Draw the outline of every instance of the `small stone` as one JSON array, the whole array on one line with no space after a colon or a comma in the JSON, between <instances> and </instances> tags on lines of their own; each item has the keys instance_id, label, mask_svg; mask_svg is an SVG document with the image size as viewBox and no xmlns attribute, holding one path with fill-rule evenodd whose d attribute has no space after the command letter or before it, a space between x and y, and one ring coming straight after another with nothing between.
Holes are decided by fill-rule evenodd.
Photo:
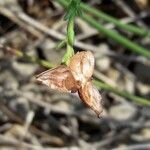
<instances>
[{"instance_id":1,"label":"small stone","mask_svg":"<svg viewBox=\"0 0 150 150\"><path fill-rule=\"evenodd\" d=\"M111 107L109 111L111 117L119 121L123 121L128 120L134 117L136 113L136 108L131 104L124 102L126 103L122 103Z\"/></svg>"},{"instance_id":2,"label":"small stone","mask_svg":"<svg viewBox=\"0 0 150 150\"><path fill-rule=\"evenodd\" d=\"M126 87L124 87L126 91L128 91L130 93L134 93L135 91L134 92L135 88L135 84L134 86L135 81L134 83L135 79L133 77L128 74L127 73L124 77L124 86Z\"/></svg>"},{"instance_id":3,"label":"small stone","mask_svg":"<svg viewBox=\"0 0 150 150\"><path fill-rule=\"evenodd\" d=\"M137 88L142 95L148 95L150 92L150 86L142 83L140 82L137 83Z\"/></svg>"},{"instance_id":4,"label":"small stone","mask_svg":"<svg viewBox=\"0 0 150 150\"><path fill-rule=\"evenodd\" d=\"M62 53L61 55L62 50L61 52L56 50L55 47L56 47L56 43L51 40L47 39L49 40L45 40L39 45L38 46L38 47L42 52L44 56L44 58L45 56L47 60L54 63L55 64L59 64L61 60L61 57Z\"/></svg>"},{"instance_id":5,"label":"small stone","mask_svg":"<svg viewBox=\"0 0 150 150\"><path fill-rule=\"evenodd\" d=\"M10 100L9 106L10 105L9 107L14 111L18 113L22 118L25 118L29 110L29 105L27 99L23 97L16 97L14 100L13 98L11 102Z\"/></svg>"},{"instance_id":6,"label":"small stone","mask_svg":"<svg viewBox=\"0 0 150 150\"><path fill-rule=\"evenodd\" d=\"M150 4L149 0L135 0L135 1L140 9L144 10L148 8L149 8Z\"/></svg>"},{"instance_id":7,"label":"small stone","mask_svg":"<svg viewBox=\"0 0 150 150\"><path fill-rule=\"evenodd\" d=\"M20 75L25 76L29 76L33 74L37 68L37 65L36 65L32 63L33 64L21 63L17 62L13 62L12 66Z\"/></svg>"},{"instance_id":8,"label":"small stone","mask_svg":"<svg viewBox=\"0 0 150 150\"><path fill-rule=\"evenodd\" d=\"M55 105L61 108L63 108L63 110L68 111L69 111L71 106L69 105L70 104L65 101L62 100L52 105L56 106Z\"/></svg>"},{"instance_id":9,"label":"small stone","mask_svg":"<svg viewBox=\"0 0 150 150\"><path fill-rule=\"evenodd\" d=\"M144 62L146 63L138 63L135 65L134 72L136 75L137 79L146 84L150 84L150 63L148 62Z\"/></svg>"},{"instance_id":10,"label":"small stone","mask_svg":"<svg viewBox=\"0 0 150 150\"><path fill-rule=\"evenodd\" d=\"M143 138L143 139L148 140L150 140L150 128L145 128L140 132L142 132Z\"/></svg>"},{"instance_id":11,"label":"small stone","mask_svg":"<svg viewBox=\"0 0 150 150\"><path fill-rule=\"evenodd\" d=\"M96 64L99 70L103 72L108 70L108 69L110 66L110 59L108 57L104 57L100 59L97 59Z\"/></svg>"},{"instance_id":12,"label":"small stone","mask_svg":"<svg viewBox=\"0 0 150 150\"><path fill-rule=\"evenodd\" d=\"M20 139L25 136L25 138L30 138L31 140L32 137L30 133L31 132L27 132L26 134L24 126L22 126L18 124L14 124L5 134L5 136L12 137L10 138L16 139Z\"/></svg>"},{"instance_id":13,"label":"small stone","mask_svg":"<svg viewBox=\"0 0 150 150\"><path fill-rule=\"evenodd\" d=\"M141 142L150 141L150 129L148 126L147 128L143 128L140 132L132 134L132 139L137 140L135 141Z\"/></svg>"},{"instance_id":14,"label":"small stone","mask_svg":"<svg viewBox=\"0 0 150 150\"><path fill-rule=\"evenodd\" d=\"M99 51L96 51L95 55L96 59L96 64L97 68L101 71L106 71L110 68L111 62L111 60L109 59L110 58L105 55L109 53L109 47L105 44L101 44L99 47Z\"/></svg>"},{"instance_id":15,"label":"small stone","mask_svg":"<svg viewBox=\"0 0 150 150\"><path fill-rule=\"evenodd\" d=\"M11 74L11 72L7 70L5 72L4 70L1 74L0 79L0 84L3 85L4 88L8 90L9 89L13 89L13 90L17 89L19 85L16 78L12 75L14 74Z\"/></svg>"}]
</instances>

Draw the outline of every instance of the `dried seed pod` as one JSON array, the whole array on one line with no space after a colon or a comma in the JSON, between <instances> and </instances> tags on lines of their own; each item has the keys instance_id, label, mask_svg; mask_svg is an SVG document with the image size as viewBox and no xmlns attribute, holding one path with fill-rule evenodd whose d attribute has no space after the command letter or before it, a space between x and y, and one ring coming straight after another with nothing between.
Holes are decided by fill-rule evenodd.
<instances>
[{"instance_id":1,"label":"dried seed pod","mask_svg":"<svg viewBox=\"0 0 150 150\"><path fill-rule=\"evenodd\" d=\"M102 112L102 108L101 99L102 99L100 94L98 90L97 91L96 86L95 88L90 80L89 82L88 82L82 87L78 90L78 92L79 96L83 102L95 112L98 116L99 118Z\"/></svg>"},{"instance_id":2,"label":"dried seed pod","mask_svg":"<svg viewBox=\"0 0 150 150\"><path fill-rule=\"evenodd\" d=\"M75 80L71 72L69 67L62 65L59 66L55 68L51 69L50 69L36 76L37 80L41 82L46 85L52 89L58 90L62 92L76 92L78 88L77 82Z\"/></svg>"},{"instance_id":3,"label":"dried seed pod","mask_svg":"<svg viewBox=\"0 0 150 150\"><path fill-rule=\"evenodd\" d=\"M84 103L88 106L100 117L101 111L102 113L101 97L98 90L94 87L91 81L91 77L93 73L94 69L94 58L93 54L89 51L82 51L84 52L79 52L73 56L70 60L70 62L69 67L62 65L59 66L53 69L48 70L36 76L37 80L48 86L52 89L58 90L62 92L76 92L78 91L79 96Z\"/></svg>"},{"instance_id":4,"label":"dried seed pod","mask_svg":"<svg viewBox=\"0 0 150 150\"><path fill-rule=\"evenodd\" d=\"M94 69L94 58L93 54L89 51L81 51L83 52L79 52L73 56L70 60L70 62L69 66L73 75L75 79L76 80L80 82L81 84L85 84L91 77L93 73Z\"/></svg>"}]
</instances>

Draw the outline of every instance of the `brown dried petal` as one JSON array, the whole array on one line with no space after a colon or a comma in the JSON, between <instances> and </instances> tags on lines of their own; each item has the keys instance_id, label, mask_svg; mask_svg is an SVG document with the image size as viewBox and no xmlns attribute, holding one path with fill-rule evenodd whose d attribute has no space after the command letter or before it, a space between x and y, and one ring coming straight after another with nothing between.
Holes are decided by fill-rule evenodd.
<instances>
[{"instance_id":1,"label":"brown dried petal","mask_svg":"<svg viewBox=\"0 0 150 150\"><path fill-rule=\"evenodd\" d=\"M59 66L55 68L51 69L50 69L36 76L37 80L41 82L46 85L52 89L57 90L64 92L70 92L68 91L75 92L76 92L78 88L77 82L75 80L71 72L69 67L62 65Z\"/></svg>"},{"instance_id":2,"label":"brown dried petal","mask_svg":"<svg viewBox=\"0 0 150 150\"><path fill-rule=\"evenodd\" d=\"M102 108L101 99L102 99L100 94L98 90L94 87L91 81L87 82L84 86L80 88L78 92L79 96L83 102L95 112L98 116L99 118L102 112Z\"/></svg>"},{"instance_id":3,"label":"brown dried petal","mask_svg":"<svg viewBox=\"0 0 150 150\"><path fill-rule=\"evenodd\" d=\"M93 73L94 67L94 57L92 53L93 52L87 51L81 51L83 52L79 52L76 54L71 58L69 66L73 75L76 80L82 82L80 83L85 84L91 77Z\"/></svg>"}]
</instances>

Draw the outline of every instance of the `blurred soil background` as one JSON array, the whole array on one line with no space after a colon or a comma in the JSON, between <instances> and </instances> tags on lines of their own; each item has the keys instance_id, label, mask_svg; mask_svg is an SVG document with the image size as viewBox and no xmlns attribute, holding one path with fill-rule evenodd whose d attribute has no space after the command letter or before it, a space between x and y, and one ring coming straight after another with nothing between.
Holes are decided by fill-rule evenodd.
<instances>
[{"instance_id":1,"label":"blurred soil background","mask_svg":"<svg viewBox=\"0 0 150 150\"><path fill-rule=\"evenodd\" d=\"M93 78L103 82L122 91L126 91L132 95L138 96L149 101L145 104L140 103L132 98L116 93L112 89L102 88L98 88L103 98L103 113L100 119L88 108L86 107L76 95L62 93L52 90L47 87L36 82L35 75L36 75L47 69L46 65L38 65L41 59L53 64L59 64L63 55L65 52L65 48L57 48L58 43L65 38L67 24L63 19L66 10L55 0L0 0L0 150L55 150L65 150L69 149L74 150L107 150L111 149L120 150L150 150L150 104L150 72L150 59L138 54L137 54L96 30L81 18L76 18L75 28L76 36L75 51L90 50L94 53L96 61L94 74ZM148 30L150 26L150 1L148 0L89 0L83 0L89 6L98 9L122 21L126 24L132 24L144 29ZM130 40L150 50L150 37L144 36L139 36L125 30L119 28L110 22L103 21L100 17L95 19L107 29L115 30L116 31Z\"/></svg>"}]
</instances>

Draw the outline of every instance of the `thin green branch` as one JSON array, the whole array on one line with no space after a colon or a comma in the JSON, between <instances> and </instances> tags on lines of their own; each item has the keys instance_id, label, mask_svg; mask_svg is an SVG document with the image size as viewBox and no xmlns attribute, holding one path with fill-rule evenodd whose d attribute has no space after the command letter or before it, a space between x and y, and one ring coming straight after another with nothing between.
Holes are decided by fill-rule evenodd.
<instances>
[{"instance_id":1,"label":"thin green branch","mask_svg":"<svg viewBox=\"0 0 150 150\"><path fill-rule=\"evenodd\" d=\"M116 18L105 13L100 10L94 9L96 8L91 7L86 4L82 2L80 6L81 8L82 9L89 13L90 13L96 17L97 17L104 20L105 21L112 23L118 27L124 29L137 35L144 36L149 36L150 38L150 30L147 30L137 26L129 24L126 24L120 21ZM63 5L66 7L67 6L67 2L64 1L66 0L56 0L58 1ZM65 2L62 2L63 1Z\"/></svg>"},{"instance_id":2,"label":"thin green branch","mask_svg":"<svg viewBox=\"0 0 150 150\"><path fill-rule=\"evenodd\" d=\"M150 106L150 98L149 100L144 98L133 95L125 91L120 91L120 90L109 85L100 81L96 80L93 81L95 85L99 88L109 91L110 91L118 95L128 99L142 105L149 106Z\"/></svg>"},{"instance_id":3,"label":"thin green branch","mask_svg":"<svg viewBox=\"0 0 150 150\"><path fill-rule=\"evenodd\" d=\"M118 31L112 31L114 30L107 29L99 23L96 22L98 21L95 21L92 17L85 15L83 15L82 18L92 26L102 33L111 38L122 45L134 52L144 56L148 58L150 58L150 50L146 49L139 45L131 41L118 33L116 32Z\"/></svg>"},{"instance_id":4,"label":"thin green branch","mask_svg":"<svg viewBox=\"0 0 150 150\"><path fill-rule=\"evenodd\" d=\"M49 62L38 58L33 56L31 56L27 54L22 52L22 51L16 49L12 49L10 47L8 51L12 53L13 54L14 54L19 57L22 57L29 61L36 63L46 68L51 68L55 66L55 65Z\"/></svg>"},{"instance_id":5,"label":"thin green branch","mask_svg":"<svg viewBox=\"0 0 150 150\"><path fill-rule=\"evenodd\" d=\"M111 16L106 14L106 13L103 12L94 8L90 7L86 4L82 3L81 6L81 8L88 12L89 12L95 16L100 18L101 19L102 19L108 22L112 23L118 27L119 27L135 34L142 36L149 36L150 38L150 31L139 27L134 25L126 24L123 23L114 17Z\"/></svg>"},{"instance_id":6,"label":"thin green branch","mask_svg":"<svg viewBox=\"0 0 150 150\"><path fill-rule=\"evenodd\" d=\"M130 100L138 104L144 105L146 106L150 106L150 100L140 97L133 95L125 91L120 91L120 90L109 85L103 82L98 80L95 80L93 81L94 83L97 87L97 88L106 90L114 93L128 99L129 100ZM55 66L57 66L47 61L43 60L37 58L26 54L18 50L16 50L14 51L13 49L13 53L19 57L22 57L28 60L29 61L39 64L44 67L47 68L51 68Z\"/></svg>"},{"instance_id":7,"label":"thin green branch","mask_svg":"<svg viewBox=\"0 0 150 150\"><path fill-rule=\"evenodd\" d=\"M74 54L73 43L74 45L74 22L75 16L73 16L68 19L67 34L67 39L66 37L67 41L66 39L67 50L64 56L63 55L62 63L66 64L67 65L68 64L70 59Z\"/></svg>"},{"instance_id":8,"label":"thin green branch","mask_svg":"<svg viewBox=\"0 0 150 150\"><path fill-rule=\"evenodd\" d=\"M126 38L115 31L108 29L107 29L99 23L94 19L88 15L83 14L82 17L84 20L96 29L107 36L111 38L115 41L124 46L130 50L134 52L144 56L150 58L150 50L144 48ZM57 0L62 6L67 7L68 5L67 1L63 0Z\"/></svg>"}]
</instances>

